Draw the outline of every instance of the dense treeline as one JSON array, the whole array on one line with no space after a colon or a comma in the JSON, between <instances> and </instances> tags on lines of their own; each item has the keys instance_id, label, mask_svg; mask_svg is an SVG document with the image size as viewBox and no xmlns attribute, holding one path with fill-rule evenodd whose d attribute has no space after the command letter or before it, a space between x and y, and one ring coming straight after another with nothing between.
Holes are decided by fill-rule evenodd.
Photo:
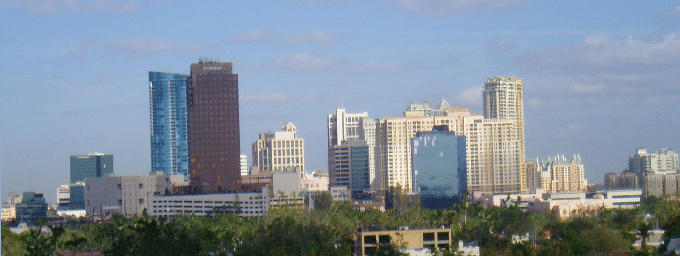
<instances>
[{"instance_id":1,"label":"dense treeline","mask_svg":"<svg viewBox=\"0 0 680 256\"><path fill-rule=\"evenodd\" d=\"M525 212L515 206L498 208L485 208L473 203L457 204L445 210L428 210L415 205L397 205L386 212L370 209L362 212L352 209L348 203L339 202L319 204L316 210L297 208L286 208L272 209L267 216L256 218L238 217L229 213L210 217L183 215L168 220L160 218L138 217L127 219L115 215L110 222L90 223L80 219L72 219L60 225L49 226L48 233L35 228L17 235L2 226L2 255L60 255L67 251L76 252L100 252L107 255L350 255L353 251L357 228L374 230L393 229L403 226L422 228L450 226L455 240L475 241L480 245L483 255L639 255L660 254L665 248L657 250L637 250L632 246L636 232L643 236L657 225L666 230L665 241L672 237L680 237L680 205L677 200L664 200L652 198L636 209L613 209L582 213L576 217L563 221L553 214L540 214ZM527 239L513 243L513 234ZM392 248L385 248L386 255L397 252Z\"/></svg>"}]
</instances>

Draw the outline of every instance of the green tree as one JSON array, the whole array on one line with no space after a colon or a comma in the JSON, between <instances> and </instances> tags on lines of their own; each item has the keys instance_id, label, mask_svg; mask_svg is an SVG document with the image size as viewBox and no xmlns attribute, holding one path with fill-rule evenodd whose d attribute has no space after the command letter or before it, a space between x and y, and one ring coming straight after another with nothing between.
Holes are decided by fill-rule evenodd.
<instances>
[{"instance_id":1,"label":"green tree","mask_svg":"<svg viewBox=\"0 0 680 256\"><path fill-rule=\"evenodd\" d=\"M7 227L3 226L1 235L2 247L1 254L9 256L16 255L26 255L27 253L24 243L21 240L19 235L13 232Z\"/></svg>"},{"instance_id":2,"label":"green tree","mask_svg":"<svg viewBox=\"0 0 680 256\"><path fill-rule=\"evenodd\" d=\"M312 195L312 199L314 203L314 209L322 210L329 209L332 205L332 196L329 192L325 191L317 193L316 193Z\"/></svg>"}]
</instances>

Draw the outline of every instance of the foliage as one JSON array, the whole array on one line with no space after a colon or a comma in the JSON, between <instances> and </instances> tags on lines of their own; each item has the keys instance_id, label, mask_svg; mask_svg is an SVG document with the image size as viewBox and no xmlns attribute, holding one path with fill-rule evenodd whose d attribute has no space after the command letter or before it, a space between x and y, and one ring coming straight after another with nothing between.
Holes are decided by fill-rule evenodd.
<instances>
[{"instance_id":1,"label":"foliage","mask_svg":"<svg viewBox=\"0 0 680 256\"><path fill-rule=\"evenodd\" d=\"M641 235L657 226L666 230L663 240L667 241L672 237L680 237L680 204L673 200L650 198L636 209L610 209L584 214L562 221L556 214L526 212L514 204L504 207L484 207L468 200L444 210L431 210L422 208L396 188L390 196L394 207L384 212L373 209L362 211L355 210L349 202L334 202L315 199L316 209L285 207L270 210L268 214L259 218L239 217L230 213L206 217L190 215L180 215L169 219L146 217L125 218L115 214L109 222L92 223L82 218L65 220L60 225L48 226L46 230L32 228L18 236L4 226L2 230L2 255L59 255L67 250L73 252L101 252L107 255L349 255L355 253L356 229L373 230L393 230L401 226L409 226L413 229L449 226L453 234L452 241L477 241L484 255L574 255L649 254L655 252L632 249L636 230ZM375 252L383 255L400 255L403 244L381 245ZM438 251L436 255L453 255L460 254L455 249ZM513 235L525 238L520 241L513 241Z\"/></svg>"}]
</instances>

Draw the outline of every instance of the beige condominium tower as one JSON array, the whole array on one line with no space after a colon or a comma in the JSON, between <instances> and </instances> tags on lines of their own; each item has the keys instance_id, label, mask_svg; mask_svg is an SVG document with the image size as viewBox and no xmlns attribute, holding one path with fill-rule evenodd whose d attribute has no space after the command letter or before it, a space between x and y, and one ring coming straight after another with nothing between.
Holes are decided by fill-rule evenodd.
<instances>
[{"instance_id":1,"label":"beige condominium tower","mask_svg":"<svg viewBox=\"0 0 680 256\"><path fill-rule=\"evenodd\" d=\"M510 77L506 78L496 76L486 80L483 95L483 109L484 123L498 124L486 131L485 145L479 145L486 151L480 160L484 167L479 174L477 185L468 181L468 189L472 191L478 191L498 193L526 192L526 175L525 171L526 165L525 153L523 100L522 79Z\"/></svg>"}]
</instances>

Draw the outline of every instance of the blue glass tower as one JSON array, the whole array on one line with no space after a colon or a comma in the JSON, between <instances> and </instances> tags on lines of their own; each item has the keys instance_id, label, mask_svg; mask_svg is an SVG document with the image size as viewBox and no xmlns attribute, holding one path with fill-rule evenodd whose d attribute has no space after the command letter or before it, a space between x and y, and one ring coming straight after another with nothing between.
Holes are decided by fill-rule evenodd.
<instances>
[{"instance_id":1,"label":"blue glass tower","mask_svg":"<svg viewBox=\"0 0 680 256\"><path fill-rule=\"evenodd\" d=\"M186 181L189 179L189 173L187 123L187 75L149 71L149 83L151 138L151 168L154 173L160 171L167 175L176 174L184 175Z\"/></svg>"},{"instance_id":2,"label":"blue glass tower","mask_svg":"<svg viewBox=\"0 0 680 256\"><path fill-rule=\"evenodd\" d=\"M414 179L414 184L415 192L419 192L421 201L423 206L432 209L438 209L447 208L460 199L463 194L467 189L466 164L466 145L464 136L456 136L453 132L449 132L446 126L435 126L434 131L418 133L413 139L412 144L412 148Z\"/></svg>"}]
</instances>

